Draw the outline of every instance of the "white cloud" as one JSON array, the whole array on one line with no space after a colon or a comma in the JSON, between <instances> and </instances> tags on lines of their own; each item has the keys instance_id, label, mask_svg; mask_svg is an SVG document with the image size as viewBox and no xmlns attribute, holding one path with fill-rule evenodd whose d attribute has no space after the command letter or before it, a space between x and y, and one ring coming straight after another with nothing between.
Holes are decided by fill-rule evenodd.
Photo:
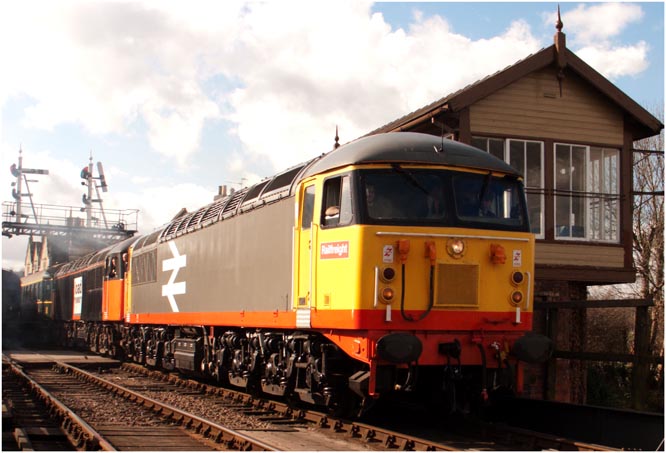
<instances>
[{"instance_id":1,"label":"white cloud","mask_svg":"<svg viewBox=\"0 0 666 453\"><path fill-rule=\"evenodd\" d=\"M406 33L403 29L393 31L380 14L370 14L370 3L315 2L316 7L309 6L304 13L306 21L275 4L253 8L243 19L246 33L240 36L238 51L243 54L238 73L243 85L229 98L233 113L228 117L238 124L237 131L239 138L252 152L267 154L278 170L303 161L332 148L335 126L340 125L340 136L343 143L519 60L540 47L524 22L513 22L504 34L492 39L475 41L453 32L441 16L424 19L422 14L415 14L416 21Z\"/></svg>"},{"instance_id":2,"label":"white cloud","mask_svg":"<svg viewBox=\"0 0 666 453\"><path fill-rule=\"evenodd\" d=\"M77 122L94 134L124 133L139 120L147 129L146 135L152 148L184 168L198 148L205 121L224 115L236 124L235 129L247 153L267 155L278 171L332 148L335 126L339 124L342 143L529 55L541 46L525 22L513 21L502 35L487 39L474 40L453 32L445 18L414 12L409 30L392 30L380 13L371 13L371 1L313 2L290 1L258 3L199 1L186 3L173 0L162 2L4 2L0 19L0 50L13 70L1 72L0 101L20 92L35 100L25 111L25 125L48 129L65 122ZM645 43L613 47L609 40L642 17L641 5L621 3L578 5L563 15L567 30L599 71L611 76L629 75L645 68ZM220 76L237 82L232 92L207 93L206 81ZM623 65L613 59L632 50L639 52Z\"/></svg>"},{"instance_id":3,"label":"white cloud","mask_svg":"<svg viewBox=\"0 0 666 453\"><path fill-rule=\"evenodd\" d=\"M622 76L634 76L642 72L648 67L648 46L643 40L634 45L611 47L597 47L591 46L583 48L577 51L577 55L593 67L596 68L609 78L613 79Z\"/></svg>"},{"instance_id":4,"label":"white cloud","mask_svg":"<svg viewBox=\"0 0 666 453\"><path fill-rule=\"evenodd\" d=\"M193 30L194 14L186 15L177 2L171 2L172 10L155 10L138 3L98 2L71 2L19 2L3 3L0 19L0 52L9 63L2 66L13 68L1 74L0 102L12 95L22 94L34 99L35 104L26 110L24 120L27 127L50 129L62 123L78 123L94 134L125 133L128 126L138 119L145 121L153 149L183 164L197 148L204 121L220 116L217 105L205 95L201 87L201 79L210 73L203 62L209 44L219 41L209 33L212 19L202 22L204 28ZM202 16L212 7L219 8L215 3L199 3L197 11ZM232 13L238 9L230 6Z\"/></svg>"},{"instance_id":5,"label":"white cloud","mask_svg":"<svg viewBox=\"0 0 666 453\"><path fill-rule=\"evenodd\" d=\"M620 41L620 35L630 26L634 26L642 20L644 14L640 5L635 3L599 3L597 4L579 4L574 9L563 12L562 19L564 26L563 30L567 35L567 46L585 61L605 76L611 79L626 76L634 76L645 70L648 66L648 46L643 40L632 44ZM544 24L555 24L554 16L550 13L543 16Z\"/></svg>"},{"instance_id":6,"label":"white cloud","mask_svg":"<svg viewBox=\"0 0 666 453\"><path fill-rule=\"evenodd\" d=\"M136 193L124 192L119 192L113 195L112 202L107 204L121 210L130 205L140 211L140 221L138 226L141 233L147 233L170 221L182 207L191 212L213 202L214 193L210 188L190 183L182 183L169 186L149 187L142 190L139 198Z\"/></svg>"},{"instance_id":7,"label":"white cloud","mask_svg":"<svg viewBox=\"0 0 666 453\"><path fill-rule=\"evenodd\" d=\"M574 9L563 14L562 19L566 30L570 30L573 38L573 44L584 46L606 42L611 38L617 36L628 26L642 19L643 13L641 6L633 3L602 3L590 5L580 4Z\"/></svg>"},{"instance_id":8,"label":"white cloud","mask_svg":"<svg viewBox=\"0 0 666 453\"><path fill-rule=\"evenodd\" d=\"M28 236L21 236L9 238L2 236L2 268L8 270L12 270L16 272L22 271L24 267L24 262L28 241Z\"/></svg>"},{"instance_id":9,"label":"white cloud","mask_svg":"<svg viewBox=\"0 0 666 453\"><path fill-rule=\"evenodd\" d=\"M224 153L232 159L218 162L226 178L245 178L248 185L270 175L257 175L268 160L277 172L312 158L333 148L336 124L340 127L340 143L346 142L528 56L542 46L525 21L514 21L499 36L475 40L454 32L445 18L415 11L409 28L393 30L381 14L371 12L371 1L326 1L234 2L228 1L92 2L68 0L0 2L0 52L4 70L0 72L0 105L15 96L31 100L23 115L24 127L49 130L66 123L78 123L94 136L108 134L135 135L140 132L152 149L180 168L192 168L207 120L228 119L242 146ZM641 7L634 4L598 4L578 6L563 17L570 42L579 46L579 55L609 77L633 74L646 68L647 46L644 42L619 45L613 42L618 33L641 18ZM108 168L112 189L104 198L108 209L140 208L140 230L152 229L168 221L182 207L193 210L212 201L215 190L200 183L161 183L142 174L129 176ZM77 177L82 165L73 164L47 150L30 150L31 161L51 170L51 176L34 186L37 201L78 206L83 190ZM115 175L138 187L133 193L118 190ZM219 85L210 82L220 78L227 82Z\"/></svg>"}]
</instances>

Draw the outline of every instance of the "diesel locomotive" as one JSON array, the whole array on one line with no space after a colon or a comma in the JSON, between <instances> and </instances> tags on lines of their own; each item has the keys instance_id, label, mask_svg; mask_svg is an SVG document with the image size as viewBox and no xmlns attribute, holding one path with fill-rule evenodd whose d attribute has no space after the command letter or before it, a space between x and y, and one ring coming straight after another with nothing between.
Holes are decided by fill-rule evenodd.
<instances>
[{"instance_id":1,"label":"diesel locomotive","mask_svg":"<svg viewBox=\"0 0 666 453\"><path fill-rule=\"evenodd\" d=\"M177 218L152 233L130 239L50 270L53 290L49 313L64 326L63 340L70 344L82 343L91 350L158 368L202 375L250 391L282 396L335 409L366 408L380 396L399 393L455 405L484 402L497 389L521 390L521 363L546 359L551 347L547 339L531 333L534 278L534 237L530 229L521 175L508 164L479 149L431 135L399 132L364 137Z\"/></svg>"}]
</instances>

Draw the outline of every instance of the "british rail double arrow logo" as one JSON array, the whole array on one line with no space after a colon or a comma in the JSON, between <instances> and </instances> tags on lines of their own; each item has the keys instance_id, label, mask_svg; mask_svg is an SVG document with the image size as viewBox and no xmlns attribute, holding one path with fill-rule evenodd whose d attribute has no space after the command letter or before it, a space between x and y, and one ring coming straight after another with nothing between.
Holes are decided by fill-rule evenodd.
<instances>
[{"instance_id":1,"label":"british rail double arrow logo","mask_svg":"<svg viewBox=\"0 0 666 453\"><path fill-rule=\"evenodd\" d=\"M174 296L177 295L186 293L186 282L175 282L179 269L186 267L186 255L180 255L174 241L168 242L173 258L163 260L162 272L173 271L166 285L162 285L162 296L166 296L173 312L180 312Z\"/></svg>"}]
</instances>

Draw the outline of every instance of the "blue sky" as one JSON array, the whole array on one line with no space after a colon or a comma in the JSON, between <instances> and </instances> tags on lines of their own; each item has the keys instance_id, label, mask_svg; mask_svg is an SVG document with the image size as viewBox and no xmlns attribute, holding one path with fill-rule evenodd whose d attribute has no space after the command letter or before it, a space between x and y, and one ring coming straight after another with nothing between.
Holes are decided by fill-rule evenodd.
<instances>
[{"instance_id":1,"label":"blue sky","mask_svg":"<svg viewBox=\"0 0 666 453\"><path fill-rule=\"evenodd\" d=\"M36 202L79 206L83 191L77 176L92 152L95 161L103 161L110 190L104 197L107 208L140 210L139 229L147 233L170 219L180 208L195 209L211 201L219 185L249 184L331 149L337 124L343 143L507 66L552 43L558 3L410 2L373 3L366 1L278 1L245 3L238 1L29 1L0 3L0 56L3 69L0 73L0 144L4 169L17 161L17 150L22 147L25 167L48 168L52 174L32 186ZM568 47L639 103L651 109L664 103L664 3L592 3L562 2L561 7ZM2 237L3 268L20 268L24 257L25 239ZM7 170L0 175L5 200L11 200L11 176Z\"/></svg>"}]
</instances>

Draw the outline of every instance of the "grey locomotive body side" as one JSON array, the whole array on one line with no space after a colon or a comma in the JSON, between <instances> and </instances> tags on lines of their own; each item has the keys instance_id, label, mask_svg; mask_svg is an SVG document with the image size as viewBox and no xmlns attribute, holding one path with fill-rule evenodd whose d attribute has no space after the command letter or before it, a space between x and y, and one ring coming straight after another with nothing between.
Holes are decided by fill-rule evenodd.
<instances>
[{"instance_id":1,"label":"grey locomotive body side","mask_svg":"<svg viewBox=\"0 0 666 453\"><path fill-rule=\"evenodd\" d=\"M265 206L166 241L139 248L133 256L133 266L154 266L154 269L133 269L131 308L132 314L192 313L274 311L290 311L290 297L292 289L292 263L294 212L294 197L288 197ZM155 254L155 257L141 258L148 254Z\"/></svg>"}]
</instances>

